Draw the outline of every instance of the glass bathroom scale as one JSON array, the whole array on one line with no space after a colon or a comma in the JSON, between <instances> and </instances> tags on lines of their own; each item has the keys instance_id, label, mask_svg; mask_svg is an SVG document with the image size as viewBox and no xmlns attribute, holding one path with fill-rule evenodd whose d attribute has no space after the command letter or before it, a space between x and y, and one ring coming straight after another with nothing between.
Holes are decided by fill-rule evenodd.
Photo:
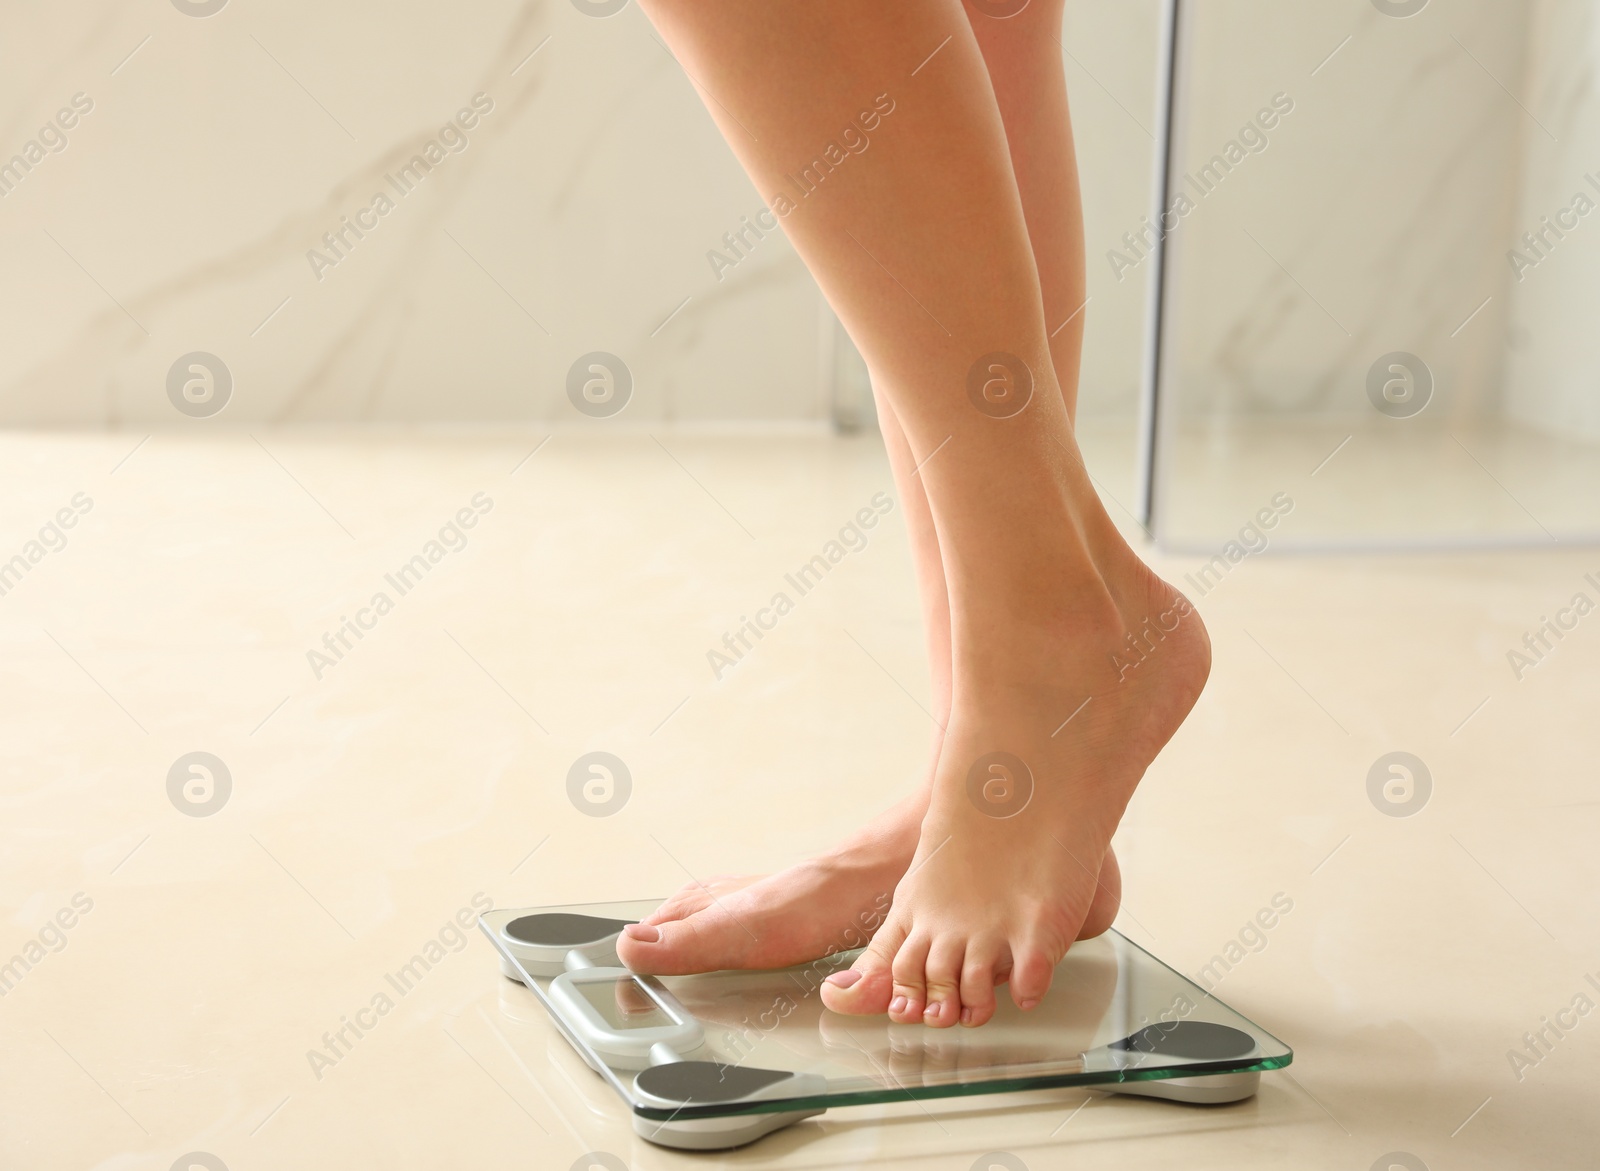
<instances>
[{"instance_id":1,"label":"glass bathroom scale","mask_svg":"<svg viewBox=\"0 0 1600 1171\"><path fill-rule=\"evenodd\" d=\"M638 976L621 967L614 945L623 927L648 915L662 900L487 911L478 923L497 950L501 973L528 986L576 1053L628 1104L636 1133L659 1145L700 1151L734 1147L826 1110L856 1105L1083 1086L1203 1105L1237 1101L1255 1094L1261 1073L1291 1064L1290 1047L1115 931L1072 945L1042 1002L1025 1014L1001 990L996 1015L982 1027L941 1029L829 1012L821 1003L820 985L830 973L847 968L859 951L848 951L782 970L716 972L684 976Z\"/></svg>"}]
</instances>

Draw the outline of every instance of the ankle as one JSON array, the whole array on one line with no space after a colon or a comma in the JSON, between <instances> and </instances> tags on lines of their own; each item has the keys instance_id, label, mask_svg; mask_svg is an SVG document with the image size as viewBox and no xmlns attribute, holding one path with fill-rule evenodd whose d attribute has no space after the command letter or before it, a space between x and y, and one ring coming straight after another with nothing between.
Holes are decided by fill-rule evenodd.
<instances>
[{"instance_id":1,"label":"ankle","mask_svg":"<svg viewBox=\"0 0 1600 1171\"><path fill-rule=\"evenodd\" d=\"M923 792L920 804L914 809L902 809L917 799L913 797L891 810L889 815L877 819L813 861L831 871L855 874L870 874L893 864L895 859L908 854L915 849L928 796Z\"/></svg>"},{"instance_id":2,"label":"ankle","mask_svg":"<svg viewBox=\"0 0 1600 1171\"><path fill-rule=\"evenodd\" d=\"M1097 575L1088 580L1057 588L1034 590L1032 595L996 604L987 600L953 613L953 654L957 677L994 679L1010 673L1026 677L1028 665L1035 660L1058 667L1063 656L1074 658L1115 648L1125 636L1125 620L1109 588Z\"/></svg>"}]
</instances>

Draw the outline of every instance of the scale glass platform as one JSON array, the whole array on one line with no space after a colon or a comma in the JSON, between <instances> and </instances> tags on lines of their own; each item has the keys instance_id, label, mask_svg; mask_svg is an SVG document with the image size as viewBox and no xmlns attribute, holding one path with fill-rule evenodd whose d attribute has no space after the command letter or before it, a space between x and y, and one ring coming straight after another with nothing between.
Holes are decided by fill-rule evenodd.
<instances>
[{"instance_id":1,"label":"scale glass platform","mask_svg":"<svg viewBox=\"0 0 1600 1171\"><path fill-rule=\"evenodd\" d=\"M528 986L578 1055L628 1104L636 1133L661 1146L707 1150L737 1146L824 1110L845 1106L1083 1086L1197 1104L1231 1103L1255 1094L1261 1073L1290 1064L1290 1047L1115 931L1075 944L1057 967L1050 991L1038 1006L1024 1014L1001 989L996 1016L982 1027L939 1029L829 1012L821 1003L820 985L829 973L849 967L856 950L773 971L724 971L685 976L638 976L621 967L614 944L623 926L647 916L662 900L490 911L478 923L498 952L501 973Z\"/></svg>"}]
</instances>

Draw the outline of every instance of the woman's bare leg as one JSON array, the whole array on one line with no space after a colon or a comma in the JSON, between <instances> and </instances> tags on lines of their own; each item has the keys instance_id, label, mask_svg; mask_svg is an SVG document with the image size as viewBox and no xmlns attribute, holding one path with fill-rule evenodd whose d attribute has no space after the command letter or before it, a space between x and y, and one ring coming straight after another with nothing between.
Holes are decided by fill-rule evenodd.
<instances>
[{"instance_id":1,"label":"woman's bare leg","mask_svg":"<svg viewBox=\"0 0 1600 1171\"><path fill-rule=\"evenodd\" d=\"M862 349L922 468L951 600L952 713L915 859L897 887L889 920L856 966L857 979L824 990L830 1007L944 1024L979 1023L993 1011L993 983L1009 974L1018 1004L1034 1003L1093 903L1098 865L1135 783L1197 696L1208 664L1204 632L1177 593L1149 575L1116 533L1087 484L1052 363L1040 285L998 106L974 34L950 0L923 0L870 9L842 2L777 3L754 7L709 0L656 0L650 15L709 94L708 104L757 183L772 194L793 189L785 227ZM1006 782L1030 797L1020 812L997 801L983 780L997 750L1013 763ZM873 104L871 151L853 154L859 133L838 131ZM1009 368L1017 382L1012 398L984 382Z\"/></svg>"},{"instance_id":2,"label":"woman's bare leg","mask_svg":"<svg viewBox=\"0 0 1600 1171\"><path fill-rule=\"evenodd\" d=\"M1085 249L1080 186L1063 64L1062 19L1065 0L1031 0L1019 13L1001 20L970 6L966 12L984 59L1006 131L1010 155L1041 286L1044 315L1054 367L1070 417L1075 419L1086 304Z\"/></svg>"},{"instance_id":3,"label":"woman's bare leg","mask_svg":"<svg viewBox=\"0 0 1600 1171\"><path fill-rule=\"evenodd\" d=\"M911 864L930 802L935 771L950 710L952 675L949 602L932 515L908 446L891 406L879 396L879 419L892 472L904 512L921 601L931 680L932 749L925 778L918 788L831 850L773 874L723 874L687 884L642 921L648 930L633 927L620 944L622 958L638 971L671 974L735 968L780 968L856 945L881 925L891 892ZM1078 935L1084 939L1103 932L1114 922L1120 899L1120 873L1109 848L1102 863L1094 903Z\"/></svg>"}]
</instances>

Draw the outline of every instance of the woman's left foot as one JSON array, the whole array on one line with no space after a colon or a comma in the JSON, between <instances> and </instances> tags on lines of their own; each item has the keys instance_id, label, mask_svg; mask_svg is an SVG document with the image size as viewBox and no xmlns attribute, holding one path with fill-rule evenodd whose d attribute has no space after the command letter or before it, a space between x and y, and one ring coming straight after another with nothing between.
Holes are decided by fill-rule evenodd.
<instances>
[{"instance_id":1,"label":"woman's left foot","mask_svg":"<svg viewBox=\"0 0 1600 1171\"><path fill-rule=\"evenodd\" d=\"M720 876L685 886L637 925L627 928L618 943L618 955L629 968L640 973L671 975L726 969L770 969L790 966L865 945L886 921L893 892L912 861L928 805L929 792L925 789L894 806L833 850L772 875ZM1108 851L1084 935L1104 931L1116 917L1121 884L1114 856Z\"/></svg>"}]
</instances>

